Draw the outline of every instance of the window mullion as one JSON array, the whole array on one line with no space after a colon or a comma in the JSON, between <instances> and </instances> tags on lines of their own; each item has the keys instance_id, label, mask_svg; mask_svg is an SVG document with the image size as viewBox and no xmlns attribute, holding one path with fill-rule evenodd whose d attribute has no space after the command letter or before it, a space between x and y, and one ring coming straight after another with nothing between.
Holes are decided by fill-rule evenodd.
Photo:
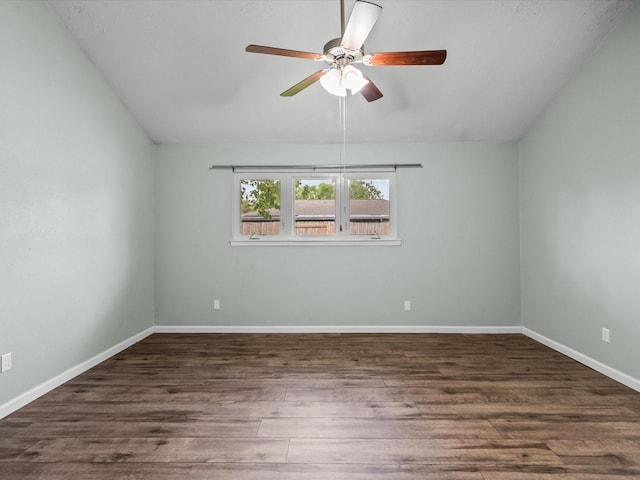
<instances>
[{"instance_id":1,"label":"window mullion","mask_svg":"<svg viewBox=\"0 0 640 480\"><path fill-rule=\"evenodd\" d=\"M294 201L294 190L292 186L293 180L292 175L281 175L281 226L283 237L293 237L294 213L293 205Z\"/></svg>"}]
</instances>

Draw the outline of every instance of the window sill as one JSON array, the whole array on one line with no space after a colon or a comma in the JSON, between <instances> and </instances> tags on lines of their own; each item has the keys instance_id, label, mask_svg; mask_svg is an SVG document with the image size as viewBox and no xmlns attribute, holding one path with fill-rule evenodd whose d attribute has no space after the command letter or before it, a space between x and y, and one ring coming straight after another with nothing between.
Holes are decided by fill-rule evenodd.
<instances>
[{"instance_id":1,"label":"window sill","mask_svg":"<svg viewBox=\"0 0 640 480\"><path fill-rule=\"evenodd\" d=\"M294 246L292 247L323 246L401 246L402 241L399 239L382 239L360 240L268 240L260 238L261 239L243 240L230 240L230 245L234 247L249 247L254 246L265 247Z\"/></svg>"}]
</instances>

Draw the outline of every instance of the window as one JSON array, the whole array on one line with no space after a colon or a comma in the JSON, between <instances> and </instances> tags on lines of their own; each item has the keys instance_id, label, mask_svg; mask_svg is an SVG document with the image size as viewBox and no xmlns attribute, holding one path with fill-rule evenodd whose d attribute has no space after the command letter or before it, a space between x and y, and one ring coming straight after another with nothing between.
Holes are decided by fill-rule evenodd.
<instances>
[{"instance_id":1,"label":"window","mask_svg":"<svg viewBox=\"0 0 640 480\"><path fill-rule=\"evenodd\" d=\"M294 179L294 236L313 236L332 237L336 235L336 177L320 178L307 177Z\"/></svg>"},{"instance_id":2,"label":"window","mask_svg":"<svg viewBox=\"0 0 640 480\"><path fill-rule=\"evenodd\" d=\"M397 229L395 210L395 171L385 172L281 172L277 173L245 172L234 174L234 196L232 245L261 244L275 245L288 244L395 244L400 243L396 236Z\"/></svg>"},{"instance_id":3,"label":"window","mask_svg":"<svg viewBox=\"0 0 640 480\"><path fill-rule=\"evenodd\" d=\"M389 191L390 193L390 180L386 178L379 179L369 178L353 178L348 180L349 190L349 234L354 235L367 235L375 237L390 235L391 231L390 219L391 219Z\"/></svg>"},{"instance_id":4,"label":"window","mask_svg":"<svg viewBox=\"0 0 640 480\"><path fill-rule=\"evenodd\" d=\"M239 234L243 236L270 235L279 235L281 232L281 221L280 206L281 190L279 179L253 178L240 179L240 209L241 215L240 230Z\"/></svg>"}]
</instances>

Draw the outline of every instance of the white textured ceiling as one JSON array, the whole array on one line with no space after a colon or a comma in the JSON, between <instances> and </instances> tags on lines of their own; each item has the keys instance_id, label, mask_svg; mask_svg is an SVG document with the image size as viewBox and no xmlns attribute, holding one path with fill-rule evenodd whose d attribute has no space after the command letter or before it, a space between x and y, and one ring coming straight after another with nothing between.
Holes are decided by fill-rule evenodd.
<instances>
[{"instance_id":1,"label":"white textured ceiling","mask_svg":"<svg viewBox=\"0 0 640 480\"><path fill-rule=\"evenodd\" d=\"M325 42L340 35L339 0L48 0L51 7L153 140L158 143L204 143L226 141L341 142L338 99L325 92L318 82L290 99L278 94L325 65L302 59L245 53L244 48L250 43L321 53ZM362 67L384 94L384 98L368 104L360 95L346 98L347 140L351 142L507 140L518 139L557 93L576 72L634 0L515 0L509 1L455 0L431 1L378 0L384 11L365 44L365 52L446 49L449 53L444 66ZM352 0L346 0L346 14L350 14Z\"/></svg>"}]
</instances>

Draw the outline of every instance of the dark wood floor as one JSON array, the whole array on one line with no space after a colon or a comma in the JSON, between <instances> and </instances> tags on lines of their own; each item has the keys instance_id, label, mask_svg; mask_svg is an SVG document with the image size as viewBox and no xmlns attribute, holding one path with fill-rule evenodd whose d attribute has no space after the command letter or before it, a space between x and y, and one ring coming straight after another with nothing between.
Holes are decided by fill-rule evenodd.
<instances>
[{"instance_id":1,"label":"dark wood floor","mask_svg":"<svg viewBox=\"0 0 640 480\"><path fill-rule=\"evenodd\" d=\"M442 334L342 335L191 335L155 334L0 421L0 479L107 479L202 480L206 479L325 480L386 480L449 479L472 480L564 479L640 479L640 394L619 384L521 335L448 335Z\"/></svg>"}]
</instances>

